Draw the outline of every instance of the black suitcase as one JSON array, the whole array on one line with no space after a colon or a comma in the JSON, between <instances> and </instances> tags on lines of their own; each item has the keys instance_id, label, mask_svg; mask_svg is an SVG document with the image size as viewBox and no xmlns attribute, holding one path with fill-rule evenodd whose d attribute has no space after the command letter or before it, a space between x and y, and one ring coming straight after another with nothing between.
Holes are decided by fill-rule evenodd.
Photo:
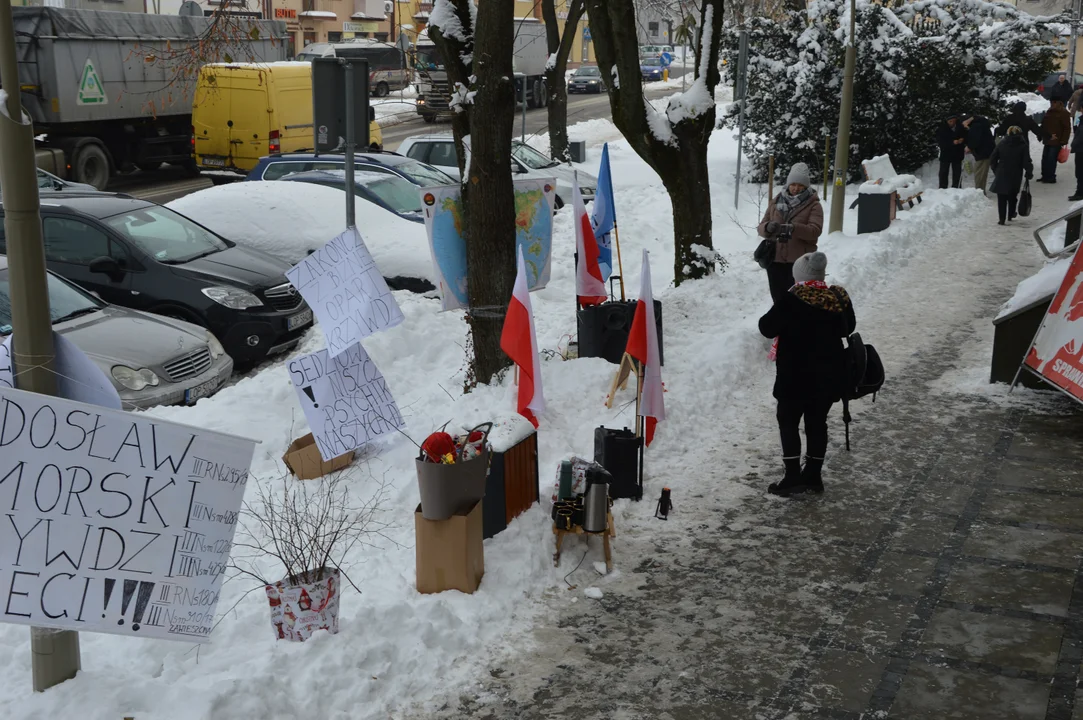
<instances>
[{"instance_id":1,"label":"black suitcase","mask_svg":"<svg viewBox=\"0 0 1083 720\"><path fill-rule=\"evenodd\" d=\"M613 477L608 493L613 499L628 498L641 501L643 494L642 478L639 467L640 451L643 438L637 438L634 432L626 428L619 430L598 427L595 432L595 442L594 461L602 465Z\"/></svg>"}]
</instances>

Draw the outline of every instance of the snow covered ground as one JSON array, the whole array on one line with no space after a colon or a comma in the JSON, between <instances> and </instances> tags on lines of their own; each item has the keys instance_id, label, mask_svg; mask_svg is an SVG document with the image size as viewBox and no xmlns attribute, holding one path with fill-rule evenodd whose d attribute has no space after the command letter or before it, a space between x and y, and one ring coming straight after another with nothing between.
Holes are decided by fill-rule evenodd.
<instances>
[{"instance_id":1,"label":"snow covered ground","mask_svg":"<svg viewBox=\"0 0 1083 720\"><path fill-rule=\"evenodd\" d=\"M486 544L485 578L477 594L419 595L414 588L413 511L417 503L413 445L450 420L454 428L507 414L515 405L512 378L463 396L466 330L461 313L440 313L438 300L399 291L396 295L407 321L364 342L386 379L407 423L405 434L373 444L354 465L353 488L362 496L387 483L383 519L393 525L384 538L351 554L348 571L363 593L345 589L338 636L320 633L304 644L274 642L265 596L252 582L237 578L224 586L212 643L198 651L177 643L83 634L83 674L44 695L30 693L29 635L25 628L0 624L0 668L6 673L0 703L11 717L49 717L76 706L91 717L216 718L384 718L470 683L493 654L530 652L530 629L573 566L552 567L553 541L546 507L536 507ZM650 250L655 297L663 302L667 418L647 454L645 479L651 497L639 504L619 500L614 509L618 532L647 536L655 531L653 498L664 481L677 499L743 465L750 449L729 441L753 417L761 421L775 410L764 390L774 369L765 359L769 343L756 332L756 321L770 304L765 275L752 260L756 226L767 204L766 188L742 184L739 206L734 208L735 140L727 129L714 133L710 149L715 246L730 263L725 273L673 288L672 210L660 180L607 122L592 121L570 129L573 138L610 141L626 290L632 296L639 281L641 248ZM594 428L632 426L631 391L620 396L611 411L603 403L615 368L600 359L561 360L560 354L575 333L572 217L566 209L555 217L552 282L532 297L549 411L540 417L539 449L543 497L552 483L557 461L571 454L591 455ZM996 210L986 198L973 190L926 191L924 204L906 212L883 234L824 236L820 246L829 256L829 279L846 285L859 309L874 301L900 268L936 247L946 236ZM176 421L259 439L251 483L272 483L285 473L280 457L288 441L308 432L282 360L189 408L158 408L152 414ZM745 486L721 482L711 500L725 505L748 493ZM877 328L900 344L919 327ZM324 345L317 327L297 352L310 352ZM636 559L621 556L617 536L615 573L631 570ZM604 593L608 578L599 578L582 598L586 603ZM586 170L597 172L598 148L592 148ZM846 233L855 232L856 212L847 211ZM371 246L377 241L372 228L360 228ZM237 215L258 208L238 201Z\"/></svg>"}]
</instances>

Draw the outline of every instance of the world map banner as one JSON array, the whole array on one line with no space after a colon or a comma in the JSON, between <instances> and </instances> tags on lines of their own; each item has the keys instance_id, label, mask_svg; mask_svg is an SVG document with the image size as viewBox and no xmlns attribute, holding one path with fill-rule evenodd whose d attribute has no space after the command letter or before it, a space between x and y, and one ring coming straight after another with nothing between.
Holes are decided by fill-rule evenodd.
<instances>
[{"instance_id":1,"label":"world map banner","mask_svg":"<svg viewBox=\"0 0 1083 720\"><path fill-rule=\"evenodd\" d=\"M460 189L458 185L423 188L420 190L430 250L442 300L442 310L453 310L468 307L466 247ZM528 276L529 291L545 288L551 276L552 220L555 204L555 179L524 179L514 181L516 237L517 246L522 249Z\"/></svg>"}]
</instances>

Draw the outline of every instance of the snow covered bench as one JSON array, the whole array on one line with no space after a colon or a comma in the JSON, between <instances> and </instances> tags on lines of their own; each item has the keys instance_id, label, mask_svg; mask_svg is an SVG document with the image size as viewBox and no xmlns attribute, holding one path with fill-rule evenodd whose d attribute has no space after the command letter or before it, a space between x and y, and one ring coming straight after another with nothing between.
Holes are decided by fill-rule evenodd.
<instances>
[{"instance_id":1,"label":"snow covered bench","mask_svg":"<svg viewBox=\"0 0 1083 720\"><path fill-rule=\"evenodd\" d=\"M883 155L861 162L868 183L880 184L888 192L894 190L897 194L898 208L902 209L904 205L913 208L915 202L920 203L923 190L923 185L920 179L913 175L899 175L895 170L888 155Z\"/></svg>"}]
</instances>

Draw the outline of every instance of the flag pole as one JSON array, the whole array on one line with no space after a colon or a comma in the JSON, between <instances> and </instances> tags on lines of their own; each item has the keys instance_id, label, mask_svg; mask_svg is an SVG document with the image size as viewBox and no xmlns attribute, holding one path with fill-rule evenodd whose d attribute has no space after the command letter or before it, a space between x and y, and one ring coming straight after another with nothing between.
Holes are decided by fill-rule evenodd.
<instances>
[{"instance_id":1,"label":"flag pole","mask_svg":"<svg viewBox=\"0 0 1083 720\"><path fill-rule=\"evenodd\" d=\"M618 269L620 284L621 301L624 302L626 300L622 261L620 248L618 228L615 216L615 206L614 209L614 224L613 228L614 236L614 244L615 242L618 258Z\"/></svg>"}]
</instances>

